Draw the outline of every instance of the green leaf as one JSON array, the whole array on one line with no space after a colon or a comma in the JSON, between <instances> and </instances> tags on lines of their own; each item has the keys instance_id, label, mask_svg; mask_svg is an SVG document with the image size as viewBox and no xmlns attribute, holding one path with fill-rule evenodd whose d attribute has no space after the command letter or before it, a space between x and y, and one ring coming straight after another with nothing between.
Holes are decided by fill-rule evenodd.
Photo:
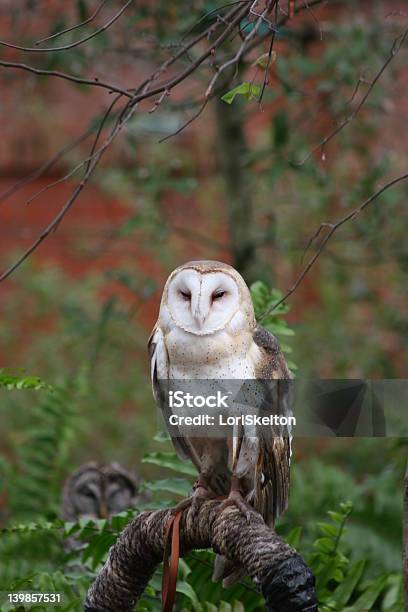
<instances>
[{"instance_id":1,"label":"green leaf","mask_svg":"<svg viewBox=\"0 0 408 612\"><path fill-rule=\"evenodd\" d=\"M205 602L204 607L205 612L218 612L218 607L213 604L209 602Z\"/></svg>"},{"instance_id":2,"label":"green leaf","mask_svg":"<svg viewBox=\"0 0 408 612\"><path fill-rule=\"evenodd\" d=\"M393 610L396 612L403 609L403 583L401 574L389 576L388 584L389 588L384 596L382 603L382 609L389 611Z\"/></svg>"},{"instance_id":3,"label":"green leaf","mask_svg":"<svg viewBox=\"0 0 408 612\"><path fill-rule=\"evenodd\" d=\"M148 482L148 481L143 483L143 487L153 492L161 492L163 491L173 493L182 497L187 497L191 490L191 482L185 479L181 478L170 478Z\"/></svg>"},{"instance_id":4,"label":"green leaf","mask_svg":"<svg viewBox=\"0 0 408 612\"><path fill-rule=\"evenodd\" d=\"M268 323L265 327L269 328L273 333L279 335L293 336L296 334L295 333L292 329L288 327L286 323L279 321L280 322L275 321L275 322Z\"/></svg>"},{"instance_id":5,"label":"green leaf","mask_svg":"<svg viewBox=\"0 0 408 612\"><path fill-rule=\"evenodd\" d=\"M193 476L197 476L197 471L191 463L186 461L182 461L177 457L175 453L171 452L153 452L145 455L142 460L142 463L148 463L179 472L185 474Z\"/></svg>"},{"instance_id":6,"label":"green leaf","mask_svg":"<svg viewBox=\"0 0 408 612\"><path fill-rule=\"evenodd\" d=\"M45 390L52 391L53 389L50 385L46 383L36 376L17 376L9 374L3 369L0 369L0 388L6 388L9 390L17 389L18 390L30 389L35 390Z\"/></svg>"},{"instance_id":7,"label":"green leaf","mask_svg":"<svg viewBox=\"0 0 408 612\"><path fill-rule=\"evenodd\" d=\"M291 546L295 548L298 548L299 546L302 533L302 527L297 527L293 528L285 539L287 543Z\"/></svg>"},{"instance_id":8,"label":"green leaf","mask_svg":"<svg viewBox=\"0 0 408 612\"><path fill-rule=\"evenodd\" d=\"M370 610L387 585L389 574L379 576L379 577L371 583L350 609L350 612L360 612L363 610Z\"/></svg>"},{"instance_id":9,"label":"green leaf","mask_svg":"<svg viewBox=\"0 0 408 612\"><path fill-rule=\"evenodd\" d=\"M334 525L327 523L319 522L317 524L320 530L323 534L327 536L336 538L339 534L340 530L340 528L335 525Z\"/></svg>"},{"instance_id":10,"label":"green leaf","mask_svg":"<svg viewBox=\"0 0 408 612\"><path fill-rule=\"evenodd\" d=\"M333 599L341 610L349 601L361 578L365 565L365 560L359 560L350 567L344 580L337 588L334 594Z\"/></svg>"},{"instance_id":11,"label":"green leaf","mask_svg":"<svg viewBox=\"0 0 408 612\"><path fill-rule=\"evenodd\" d=\"M333 511L328 511L328 514L335 522L342 523L344 519L344 515L340 513Z\"/></svg>"},{"instance_id":12,"label":"green leaf","mask_svg":"<svg viewBox=\"0 0 408 612\"><path fill-rule=\"evenodd\" d=\"M92 566L94 570L105 557L107 553L111 546L115 543L117 536L109 532L105 531L99 534L98 534L92 538L89 544L83 552L82 557L84 562L91 558L92 562Z\"/></svg>"},{"instance_id":13,"label":"green leaf","mask_svg":"<svg viewBox=\"0 0 408 612\"><path fill-rule=\"evenodd\" d=\"M320 538L315 541L314 543L314 547L319 551L325 553L329 553L333 551L334 545L333 540L329 538L325 537L324 538Z\"/></svg>"},{"instance_id":14,"label":"green leaf","mask_svg":"<svg viewBox=\"0 0 408 612\"><path fill-rule=\"evenodd\" d=\"M187 582L178 580L177 583L176 591L184 595L191 601L193 605L195 610L199 610L201 607L196 593L191 585Z\"/></svg>"},{"instance_id":15,"label":"green leaf","mask_svg":"<svg viewBox=\"0 0 408 612\"><path fill-rule=\"evenodd\" d=\"M251 100L260 96L261 90L260 86L258 85L247 82L243 82L231 90L224 94L221 98L223 101L229 104L232 104L236 96L240 95L244 96L247 100Z\"/></svg>"},{"instance_id":16,"label":"green leaf","mask_svg":"<svg viewBox=\"0 0 408 612\"><path fill-rule=\"evenodd\" d=\"M80 530L80 525L76 522L66 522L64 525L64 537L68 537L72 535L76 532Z\"/></svg>"}]
</instances>

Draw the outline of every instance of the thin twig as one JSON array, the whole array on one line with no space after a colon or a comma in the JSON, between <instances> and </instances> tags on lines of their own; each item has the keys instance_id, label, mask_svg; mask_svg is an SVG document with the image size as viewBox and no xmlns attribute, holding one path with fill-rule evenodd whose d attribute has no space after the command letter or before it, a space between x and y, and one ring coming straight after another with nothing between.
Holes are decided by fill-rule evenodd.
<instances>
[{"instance_id":1,"label":"thin twig","mask_svg":"<svg viewBox=\"0 0 408 612\"><path fill-rule=\"evenodd\" d=\"M264 18L271 10L271 5L275 3L270 1L262 13L257 19L252 29L245 37L240 47L235 55L220 66L217 72L211 80L206 91L206 97L211 95L215 84L223 72L231 66L238 66L239 63L247 47L248 42L255 37ZM251 3L251 9L255 6L257 2Z\"/></svg>"},{"instance_id":2,"label":"thin twig","mask_svg":"<svg viewBox=\"0 0 408 612\"><path fill-rule=\"evenodd\" d=\"M323 39L323 33L321 25L319 20L316 16L314 12L311 8L309 4L308 0L304 0L304 3L307 10L310 14L315 22L319 30L319 37L321 42Z\"/></svg>"},{"instance_id":3,"label":"thin twig","mask_svg":"<svg viewBox=\"0 0 408 612\"><path fill-rule=\"evenodd\" d=\"M0 283L8 277L24 262L59 224L72 206L77 198L84 188L102 156L134 112L135 107L130 107L129 102L125 106L129 112L125 114L122 120L118 119L110 134L106 139L103 146L99 151L97 156L92 159L81 181L76 187L70 197L57 215L43 231L41 234L25 252L18 258L16 262L5 271L0 277Z\"/></svg>"},{"instance_id":4,"label":"thin twig","mask_svg":"<svg viewBox=\"0 0 408 612\"><path fill-rule=\"evenodd\" d=\"M45 173L66 154L83 142L92 135L94 129L90 128L78 138L74 141L70 143L60 150L54 156L32 172L20 180L11 187L0 193L0 204L20 189L29 183L41 177Z\"/></svg>"},{"instance_id":5,"label":"thin twig","mask_svg":"<svg viewBox=\"0 0 408 612\"><path fill-rule=\"evenodd\" d=\"M258 102L261 105L265 89L269 81L269 70L272 60L272 56L275 39L277 28L276 26L277 22L278 0L275 0L275 27L272 31L271 39L268 54L268 58L267 63L265 67L264 73L264 77L261 91Z\"/></svg>"},{"instance_id":6,"label":"thin twig","mask_svg":"<svg viewBox=\"0 0 408 612\"><path fill-rule=\"evenodd\" d=\"M323 251L327 243L333 235L342 225L351 220L356 218L359 214L387 190L393 186L403 181L408 179L408 172L387 183L368 198L361 205L350 212L334 223L322 223L311 239L310 244L320 235L322 229L327 228L328 230L314 255L310 259L306 265L299 274L291 287L287 291L281 299L267 309L258 320L262 320L269 315L290 296L291 296L301 283Z\"/></svg>"},{"instance_id":7,"label":"thin twig","mask_svg":"<svg viewBox=\"0 0 408 612\"><path fill-rule=\"evenodd\" d=\"M161 68L147 79L135 90L118 90L119 96L126 95L129 99L122 109L109 135L100 148L96 151L96 144L100 135L101 125L90 156L86 162L86 168L84 176L58 214L45 229L38 238L13 265L0 276L0 282L9 276L43 241L50 233L56 229L87 183L105 151L130 119L140 101L171 90L183 81L210 57L230 36L233 31L257 4L257 0L253 2L247 0L237 3L233 3L233 9L229 11L222 21L218 20L191 42L182 47L177 54L162 64ZM222 22L228 24L210 46L193 62L186 68L166 82L150 89L151 83L156 79L171 65L197 43L213 34ZM256 37L260 25L270 10L272 5L271 0L260 15L251 32L246 36L237 53L222 66L210 85L211 91L207 93L207 98L211 96L214 84L221 72L231 65L237 65L245 54L249 52ZM115 16L101 28L88 37L66 46L49 49L27 48L0 42L6 46L26 51L40 51L65 50L82 43L110 27L119 17L133 0L129 0ZM317 4L324 0L310 0L310 4Z\"/></svg>"},{"instance_id":8,"label":"thin twig","mask_svg":"<svg viewBox=\"0 0 408 612\"><path fill-rule=\"evenodd\" d=\"M93 79L87 79L53 70L38 69L23 63L11 62L0 60L0 67L19 69L38 75L51 76L59 78L80 84L104 88L112 92L118 93L132 99L132 94L127 90L118 87L109 83L101 81L96 77Z\"/></svg>"},{"instance_id":9,"label":"thin twig","mask_svg":"<svg viewBox=\"0 0 408 612\"><path fill-rule=\"evenodd\" d=\"M10 48L32 53L39 52L46 52L65 51L81 45L105 31L113 25L117 21L127 8L134 0L128 0L122 8L106 23L94 32L77 41L62 46L41 48L37 47L26 47L6 42L7 41L0 41L0 45Z\"/></svg>"},{"instance_id":10,"label":"thin twig","mask_svg":"<svg viewBox=\"0 0 408 612\"><path fill-rule=\"evenodd\" d=\"M89 158L84 176L60 211L29 248L19 257L17 261L0 276L0 282L9 277L59 225L85 186L103 154L134 113L140 101L172 88L184 80L211 55L213 49L221 45L227 38L233 29L249 11L250 2L247 2L244 7L240 6L231 10L230 15L234 17L225 29L214 42L211 48L202 53L200 57L193 64L166 83L153 89L149 89L151 78L142 83L131 98L124 106L110 134L98 151L91 153L92 159ZM174 58L164 63L168 65L173 62ZM208 29L213 31L213 25Z\"/></svg>"},{"instance_id":11,"label":"thin twig","mask_svg":"<svg viewBox=\"0 0 408 612\"><path fill-rule=\"evenodd\" d=\"M170 89L182 81L193 72L209 57L213 54L213 50L220 46L225 40L234 27L239 23L249 10L249 0L244 1L245 6L243 11L241 6L234 8L226 17L233 20L224 31L211 46L211 48L205 52L193 63L178 76L153 90L149 90L148 95L142 94L137 95L140 90L144 89L161 75L173 64L189 50L199 42L214 32L219 27L218 23L212 25L204 32L200 34L183 48L176 54L163 63L161 67L148 78L137 88L135 97L136 103L147 97L158 94L167 89Z\"/></svg>"},{"instance_id":12,"label":"thin twig","mask_svg":"<svg viewBox=\"0 0 408 612\"><path fill-rule=\"evenodd\" d=\"M60 178L48 184L44 187L33 194L25 203L28 205L42 194L52 188L68 180L80 169L85 165L87 170L91 161L99 152L99 150L95 150L98 141L103 128L114 107L121 97L122 94L118 95L105 112L99 125L91 150L90 155L78 164L70 171Z\"/></svg>"},{"instance_id":13,"label":"thin twig","mask_svg":"<svg viewBox=\"0 0 408 612\"><path fill-rule=\"evenodd\" d=\"M374 87L396 55L397 55L407 39L408 33L408 28L403 33L395 39L389 55L374 78L370 83L368 89L355 108L345 119L314 147L309 152L302 160L292 162L298 166L302 165L309 160L312 155L316 150L320 149L322 153L322 158L324 155L324 147L356 117L366 102ZM361 77L358 82L360 84Z\"/></svg>"},{"instance_id":14,"label":"thin twig","mask_svg":"<svg viewBox=\"0 0 408 612\"><path fill-rule=\"evenodd\" d=\"M205 98L205 99L201 106L195 114L191 117L180 127L172 133L166 136L159 140L159 144L179 134L194 121L201 115L205 108L209 100L209 98Z\"/></svg>"},{"instance_id":15,"label":"thin twig","mask_svg":"<svg viewBox=\"0 0 408 612\"><path fill-rule=\"evenodd\" d=\"M40 45L40 44L63 35L70 32L80 28L92 22L97 16L100 12L104 5L106 4L107 0L102 0L102 1L92 15L83 21L75 25L65 29L57 32L47 37L35 41L34 45Z\"/></svg>"}]
</instances>

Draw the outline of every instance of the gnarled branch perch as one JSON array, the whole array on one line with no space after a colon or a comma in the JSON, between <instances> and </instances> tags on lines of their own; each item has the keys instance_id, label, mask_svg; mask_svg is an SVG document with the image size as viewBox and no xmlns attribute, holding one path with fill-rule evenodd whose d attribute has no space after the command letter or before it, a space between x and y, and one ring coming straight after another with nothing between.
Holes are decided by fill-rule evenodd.
<instances>
[{"instance_id":1,"label":"gnarled branch perch","mask_svg":"<svg viewBox=\"0 0 408 612\"><path fill-rule=\"evenodd\" d=\"M252 511L250 523L236 508L228 508L220 512L221 501L207 501L201 507L195 521L189 521L187 509L182 515L180 530L180 548L182 556L195 549L209 548L224 555L238 566L242 566L265 598L267 609L271 612L317 612L317 606L313 574L298 553L269 528L258 513ZM165 529L171 516L171 509L141 512L125 529L110 551L109 556L99 575L89 589L85 605L85 612L131 612L135 604L142 595L157 566L162 561L165 541Z\"/></svg>"}]
</instances>

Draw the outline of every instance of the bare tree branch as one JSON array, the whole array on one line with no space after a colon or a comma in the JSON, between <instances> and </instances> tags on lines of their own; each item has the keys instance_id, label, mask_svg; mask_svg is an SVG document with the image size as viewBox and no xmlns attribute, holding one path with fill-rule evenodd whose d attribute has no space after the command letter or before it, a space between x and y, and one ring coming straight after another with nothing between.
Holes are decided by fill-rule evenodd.
<instances>
[{"instance_id":1,"label":"bare tree branch","mask_svg":"<svg viewBox=\"0 0 408 612\"><path fill-rule=\"evenodd\" d=\"M269 81L269 76L268 76L270 65L271 67L273 50L277 28L276 25L278 21L278 15L277 17L279 3L278 0L275 3L275 27L272 31L272 33L268 52L268 56L267 63L264 70L264 75L262 87L261 92L259 98L259 103L261 105L265 89Z\"/></svg>"},{"instance_id":2,"label":"bare tree branch","mask_svg":"<svg viewBox=\"0 0 408 612\"><path fill-rule=\"evenodd\" d=\"M107 0L103 0L96 9L92 15L83 21L75 25L65 29L59 31L47 37L35 41L34 45L39 45L44 42L54 39L65 34L80 28L90 23L95 19L102 9L105 4L106 4Z\"/></svg>"},{"instance_id":3,"label":"bare tree branch","mask_svg":"<svg viewBox=\"0 0 408 612\"><path fill-rule=\"evenodd\" d=\"M134 0L128 0L116 14L106 23L94 32L77 41L62 46L42 48L38 47L26 47L4 41L0 41L0 45L3 46L26 52L34 53L43 52L54 52L65 51L79 46L97 36L111 27L121 16L128 7Z\"/></svg>"},{"instance_id":4,"label":"bare tree branch","mask_svg":"<svg viewBox=\"0 0 408 612\"><path fill-rule=\"evenodd\" d=\"M289 296L293 294L315 263L321 254L329 240L338 229L347 222L354 219L366 208L388 189L401 182L408 179L408 172L387 183L367 199L358 207L353 210L334 223L323 222L309 241L307 249L321 233L323 229L328 229L327 233L323 238L317 250L297 277L293 285L286 292L283 297L264 312L259 319L261 321L277 308L281 304L286 301Z\"/></svg>"},{"instance_id":5,"label":"bare tree branch","mask_svg":"<svg viewBox=\"0 0 408 612\"><path fill-rule=\"evenodd\" d=\"M239 30L243 19L252 14L255 16L250 32L244 36L238 50L221 65L207 87L204 102L193 117L174 133L178 133L198 117L204 109L208 100L214 93L214 87L221 74L232 67L237 68L242 59L266 37L258 33L260 25L266 22L270 24L269 13L278 6L275 0L269 0L260 13L256 8L257 0L241 0L224 6L233 7L223 15L217 14L216 20L203 32L184 44L175 55L166 60L161 67L141 83L137 88L131 89L120 88L106 83L76 77L55 71L44 71L22 64L7 62L0 63L6 67L22 69L39 74L45 74L67 79L79 83L102 87L119 94L117 100L122 96L129 98L117 118L110 134L97 150L96 143L100 136L99 132L93 147L91 155L58 182L66 180L80 167L85 164L84 176L58 214L34 243L19 259L15 264L0 276L0 282L9 276L37 247L56 228L88 181L103 154L130 119L141 100L158 97L152 110L156 109L171 93L174 88L184 81L209 59L214 56L217 50ZM208 40L208 46L192 61L171 78L153 87L153 83L190 50L204 40ZM374 85L405 41L408 34L408 30L394 42L390 56L351 116L354 117L363 105ZM310 0L301 6L295 5L295 13L310 9L313 5L321 4L325 0ZM132 0L128 1L116 15L100 29L93 33L93 36L110 26L124 11ZM290 290L284 299L292 293L314 263L314 258L294 288ZM289 16L286 14L277 21L279 26L286 22ZM272 23L272 40L269 46L270 57L275 27ZM70 45L49 50L66 50ZM211 42L211 37L220 29L218 36ZM330 238L333 232L331 227L325 240ZM340 221L335 227L335 231L345 221ZM7 191L6 195L16 190L18 186ZM39 170L40 174L47 167L47 163ZM311 242L321 233L321 227ZM16 46L22 50L32 49ZM28 178L19 184L26 184ZM39 48L34 51L47 51ZM379 191L373 198L379 196ZM324 240L321 249L326 244Z\"/></svg>"},{"instance_id":6,"label":"bare tree branch","mask_svg":"<svg viewBox=\"0 0 408 612\"><path fill-rule=\"evenodd\" d=\"M408 28L403 33L394 40L391 50L389 55L372 81L371 81L367 90L355 108L345 119L314 147L309 152L302 160L292 162L298 165L303 165L312 155L316 150L320 149L323 157L324 155L324 147L350 123L358 114L362 109L376 84L379 80L394 58L399 52L407 39L408 33ZM355 96L360 85L363 81L360 77L354 90L351 100L348 101L347 105L349 105L351 101Z\"/></svg>"},{"instance_id":7,"label":"bare tree branch","mask_svg":"<svg viewBox=\"0 0 408 612\"><path fill-rule=\"evenodd\" d=\"M212 548L216 552L222 554L239 567L243 567L265 598L267 609L274 612L317 612L317 606L313 575L300 556L267 526L259 514L252 512L250 522L234 507L220 512L221 501L208 501L203 503L194 521L188 519L188 509L183 513L180 530L180 546L182 556L195 549ZM157 566L163 558L166 526L171 517L171 509L143 512L127 526L110 552L107 561L89 590L85 605L85 612L131 612L143 593Z\"/></svg>"},{"instance_id":8,"label":"bare tree branch","mask_svg":"<svg viewBox=\"0 0 408 612\"><path fill-rule=\"evenodd\" d=\"M56 229L61 221L72 206L79 195L82 191L89 180L100 159L115 138L129 119L135 110L135 107L129 107L129 102L125 107L122 112L126 110L128 112L120 115L109 135L105 140L103 146L98 150L97 155L92 157L87 166L83 177L81 181L75 188L72 194L56 216L44 230L42 233L26 251L18 258L16 262L3 273L0 277L0 283L14 272L48 236L51 233ZM114 101L108 110L112 108ZM98 131L97 139L100 132ZM105 118L107 117L107 111Z\"/></svg>"},{"instance_id":9,"label":"bare tree branch","mask_svg":"<svg viewBox=\"0 0 408 612\"><path fill-rule=\"evenodd\" d=\"M209 100L209 98L205 98L205 100L197 111L180 127L175 131L172 133L167 135L159 140L159 144L179 134L186 128L202 114L205 109L207 104Z\"/></svg>"},{"instance_id":10,"label":"bare tree branch","mask_svg":"<svg viewBox=\"0 0 408 612\"><path fill-rule=\"evenodd\" d=\"M215 84L225 70L232 66L237 66L247 48L249 41L256 36L259 28L267 14L270 12L275 2L274 0L270 0L267 4L264 10L257 19L250 32L245 37L235 56L232 57L221 65L207 87L206 93L206 97L209 97L212 93ZM251 4L249 11L257 4L257 0Z\"/></svg>"},{"instance_id":11,"label":"bare tree branch","mask_svg":"<svg viewBox=\"0 0 408 612\"><path fill-rule=\"evenodd\" d=\"M68 144L57 152L53 157L48 160L38 168L33 171L9 188L0 193L0 203L4 202L9 197L15 193L20 189L31 182L39 178L49 170L61 159L69 152L79 145L92 135L94 129L90 128L76 139Z\"/></svg>"},{"instance_id":12,"label":"bare tree branch","mask_svg":"<svg viewBox=\"0 0 408 612\"><path fill-rule=\"evenodd\" d=\"M52 76L80 84L84 85L88 85L96 87L100 87L106 89L111 93L113 92L120 93L128 98L132 98L132 95L129 90L126 90L106 82L100 81L98 77L94 77L94 79L87 79L53 70L38 69L23 63L11 62L0 60L0 67L19 69L38 75Z\"/></svg>"},{"instance_id":13,"label":"bare tree branch","mask_svg":"<svg viewBox=\"0 0 408 612\"><path fill-rule=\"evenodd\" d=\"M110 134L99 149L90 153L92 158L88 159L84 176L60 211L34 242L17 260L13 265L0 275L0 282L9 277L36 249L58 226L88 182L93 172L96 168L103 154L133 115L140 101L154 96L165 91L169 91L184 80L211 55L213 49L221 45L249 10L250 3L249 1L243 6L234 7L229 14L232 20L214 42L211 48L202 53L193 64L166 83L153 89L148 88L156 74L161 74L161 69L141 84L133 95L124 106ZM175 57L165 62L166 67L175 61ZM213 26L207 29L213 32ZM181 50L177 55L183 54Z\"/></svg>"},{"instance_id":14,"label":"bare tree branch","mask_svg":"<svg viewBox=\"0 0 408 612\"><path fill-rule=\"evenodd\" d=\"M121 97L121 94L114 99L114 100L105 112L101 122L100 122L92 148L89 156L83 160L70 171L62 177L48 184L44 187L33 194L25 203L30 205L32 201L48 190L68 180L80 169L84 166L86 166L86 172L89 168L89 166L92 161L99 152L96 148L98 142L104 126L114 107Z\"/></svg>"}]
</instances>

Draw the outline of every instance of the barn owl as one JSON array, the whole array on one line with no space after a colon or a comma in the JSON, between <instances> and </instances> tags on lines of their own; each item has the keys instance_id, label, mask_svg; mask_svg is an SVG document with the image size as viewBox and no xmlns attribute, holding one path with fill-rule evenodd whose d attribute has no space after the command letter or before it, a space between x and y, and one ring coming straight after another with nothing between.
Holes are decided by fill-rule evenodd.
<instances>
[{"instance_id":1,"label":"barn owl","mask_svg":"<svg viewBox=\"0 0 408 612\"><path fill-rule=\"evenodd\" d=\"M167 420L171 411L167 402L166 387L172 380L212 379L267 380L275 379L275 401L282 403L278 411L287 410L288 380L291 376L275 337L256 323L253 306L249 290L240 274L229 265L214 261L193 261L183 265L171 273L164 287L158 319L148 342L153 390L154 395ZM272 427L249 431L244 427L226 439L210 437L189 437L181 426L176 436L171 429L173 443L180 458L190 458L199 472L191 498L180 504L179 509L189 504L197 511L202 500L212 496L226 496L223 506L235 505L250 519L250 507L261 513L267 523L272 526L277 516L286 509L288 496L290 452L290 438L286 435L277 435ZM231 584L240 574L223 559L219 557L215 566L214 579L224 578L224 584Z\"/></svg>"}]
</instances>

